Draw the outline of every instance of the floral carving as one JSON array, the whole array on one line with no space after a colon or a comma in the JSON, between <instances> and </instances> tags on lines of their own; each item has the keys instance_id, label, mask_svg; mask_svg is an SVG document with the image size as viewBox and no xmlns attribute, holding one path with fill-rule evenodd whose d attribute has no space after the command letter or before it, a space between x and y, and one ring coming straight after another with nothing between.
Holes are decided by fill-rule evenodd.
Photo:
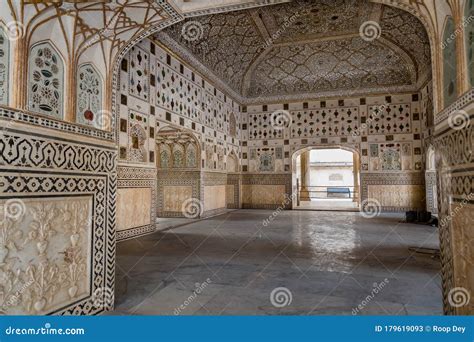
<instances>
[{"instance_id":1,"label":"floral carving","mask_svg":"<svg viewBox=\"0 0 474 342\"><path fill-rule=\"evenodd\" d=\"M89 294L89 274L88 269L90 261L89 236L92 228L91 201L89 197L76 199L65 198L53 199L27 199L23 200L25 207L24 215L17 219L7 218L0 222L0 314L43 314L70 302L72 298L79 298Z\"/></svg>"}]
</instances>

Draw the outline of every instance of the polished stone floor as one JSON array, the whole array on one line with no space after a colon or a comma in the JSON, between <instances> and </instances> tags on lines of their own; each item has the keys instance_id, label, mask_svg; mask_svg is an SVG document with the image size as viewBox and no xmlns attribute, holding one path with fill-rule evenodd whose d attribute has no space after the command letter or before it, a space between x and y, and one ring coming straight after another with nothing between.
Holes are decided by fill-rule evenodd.
<instances>
[{"instance_id":1,"label":"polished stone floor","mask_svg":"<svg viewBox=\"0 0 474 342\"><path fill-rule=\"evenodd\" d=\"M442 313L440 262L429 255L412 253L410 247L438 248L438 231L430 226L401 223L403 216L393 214L384 214L371 219L363 217L358 213L295 211L282 211L272 216L273 211L251 210L240 210L120 243L117 247L116 311L111 314L164 315L337 315L430 315Z\"/></svg>"},{"instance_id":2,"label":"polished stone floor","mask_svg":"<svg viewBox=\"0 0 474 342\"><path fill-rule=\"evenodd\" d=\"M313 199L310 201L301 201L299 206L296 206L295 209L302 210L320 210L343 211L359 211L359 204L351 199Z\"/></svg>"}]
</instances>

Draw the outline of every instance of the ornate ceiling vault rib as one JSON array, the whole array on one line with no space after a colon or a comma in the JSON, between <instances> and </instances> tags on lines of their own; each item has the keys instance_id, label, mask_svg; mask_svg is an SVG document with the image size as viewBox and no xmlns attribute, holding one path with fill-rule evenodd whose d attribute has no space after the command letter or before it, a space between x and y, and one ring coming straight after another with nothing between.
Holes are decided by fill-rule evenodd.
<instances>
[{"instance_id":1,"label":"ornate ceiling vault rib","mask_svg":"<svg viewBox=\"0 0 474 342\"><path fill-rule=\"evenodd\" d=\"M381 92L417 91L429 78L431 61L429 39L422 23L412 15L401 10L363 0L300 0L257 9L251 9L228 13L220 13L188 19L159 33L155 37L203 73L211 74L210 78L243 103L272 102L285 99L294 99L332 95L360 95ZM359 34L361 25L368 21L376 22L381 28L379 39L367 40ZM191 20L199 30L199 39L188 40L184 33Z\"/></svg>"}]
</instances>

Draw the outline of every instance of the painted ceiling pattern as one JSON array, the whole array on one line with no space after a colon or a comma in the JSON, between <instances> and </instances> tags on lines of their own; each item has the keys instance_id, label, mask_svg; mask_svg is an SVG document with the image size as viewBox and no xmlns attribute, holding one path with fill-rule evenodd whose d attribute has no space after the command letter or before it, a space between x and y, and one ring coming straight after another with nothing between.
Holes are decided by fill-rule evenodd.
<instances>
[{"instance_id":1,"label":"painted ceiling pattern","mask_svg":"<svg viewBox=\"0 0 474 342\"><path fill-rule=\"evenodd\" d=\"M429 40L422 23L410 14L398 9L371 3L367 0L299 0L289 3L270 6L260 9L254 9L190 18L157 34L154 38L164 41L172 50L202 71L212 73L233 95L242 99L278 100L284 97L302 95L308 92L320 94L328 92L342 91L346 94L376 92L376 88L390 91L413 90L429 77L430 55ZM364 41L358 32L365 21L376 21L381 27L381 37L372 41ZM190 22L197 23L199 38L190 40L184 33Z\"/></svg>"}]
</instances>

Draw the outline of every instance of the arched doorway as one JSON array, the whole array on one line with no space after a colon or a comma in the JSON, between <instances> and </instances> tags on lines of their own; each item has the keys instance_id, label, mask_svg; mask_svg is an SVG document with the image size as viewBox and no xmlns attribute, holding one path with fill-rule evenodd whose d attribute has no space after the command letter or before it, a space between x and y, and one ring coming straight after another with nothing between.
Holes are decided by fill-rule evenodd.
<instances>
[{"instance_id":1,"label":"arched doorway","mask_svg":"<svg viewBox=\"0 0 474 342\"><path fill-rule=\"evenodd\" d=\"M316 146L302 149L295 152L292 158L292 183L293 193L296 194L296 201L293 202L293 209L314 210L324 210L359 211L359 176L360 164L359 155L356 151L349 148L337 146Z\"/></svg>"}]
</instances>

